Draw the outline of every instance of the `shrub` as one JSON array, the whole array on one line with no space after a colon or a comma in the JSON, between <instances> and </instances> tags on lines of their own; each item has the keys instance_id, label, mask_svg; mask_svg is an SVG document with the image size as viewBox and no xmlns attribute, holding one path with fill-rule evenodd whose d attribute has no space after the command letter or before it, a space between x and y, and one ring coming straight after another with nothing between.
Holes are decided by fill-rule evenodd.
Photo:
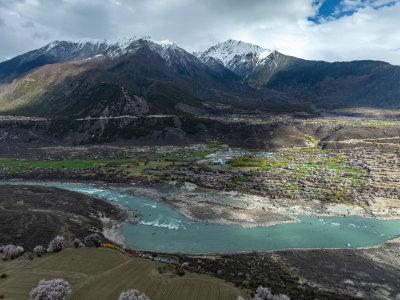
<instances>
[{"instance_id":1,"label":"shrub","mask_svg":"<svg viewBox=\"0 0 400 300\"><path fill-rule=\"evenodd\" d=\"M333 199L338 200L344 203L345 201L345 200L341 195L339 191L335 190L333 190L333 196L332 194Z\"/></svg>"},{"instance_id":2,"label":"shrub","mask_svg":"<svg viewBox=\"0 0 400 300\"><path fill-rule=\"evenodd\" d=\"M185 275L185 270L183 268L179 268L176 270L176 274L179 276L181 276L181 277Z\"/></svg>"},{"instance_id":3,"label":"shrub","mask_svg":"<svg viewBox=\"0 0 400 300\"><path fill-rule=\"evenodd\" d=\"M57 279L47 280L47 281L43 279L39 282L38 286L31 291L29 300L64 300L68 298L72 292L71 287L69 283L63 279Z\"/></svg>"},{"instance_id":4,"label":"shrub","mask_svg":"<svg viewBox=\"0 0 400 300\"><path fill-rule=\"evenodd\" d=\"M81 243L81 240L77 238L75 240L74 238L73 245L76 247L74 248L78 248L80 243Z\"/></svg>"},{"instance_id":5,"label":"shrub","mask_svg":"<svg viewBox=\"0 0 400 300\"><path fill-rule=\"evenodd\" d=\"M37 246L33 248L33 253L39 257L43 255L42 254L46 251L44 247L40 245Z\"/></svg>"},{"instance_id":6,"label":"shrub","mask_svg":"<svg viewBox=\"0 0 400 300\"><path fill-rule=\"evenodd\" d=\"M207 166L207 164L203 163L195 163L195 166L199 168L206 168Z\"/></svg>"},{"instance_id":7,"label":"shrub","mask_svg":"<svg viewBox=\"0 0 400 300\"><path fill-rule=\"evenodd\" d=\"M60 236L56 236L53 240L51 240L48 246L47 251L48 252L56 252L61 251L64 247L64 237Z\"/></svg>"},{"instance_id":8,"label":"shrub","mask_svg":"<svg viewBox=\"0 0 400 300\"><path fill-rule=\"evenodd\" d=\"M253 155L249 154L245 154L244 156L232 158L233 159L228 160L228 162L231 166L236 167L261 167L265 165L267 161L264 159L260 157L254 157Z\"/></svg>"},{"instance_id":9,"label":"shrub","mask_svg":"<svg viewBox=\"0 0 400 300\"><path fill-rule=\"evenodd\" d=\"M73 243L75 247L76 248L81 247L85 247L85 246L81 241L80 239L76 238Z\"/></svg>"},{"instance_id":10,"label":"shrub","mask_svg":"<svg viewBox=\"0 0 400 300\"><path fill-rule=\"evenodd\" d=\"M306 138L311 142L315 144L317 143L317 142L314 137L309 135L305 135L305 139Z\"/></svg>"},{"instance_id":11,"label":"shrub","mask_svg":"<svg viewBox=\"0 0 400 300\"><path fill-rule=\"evenodd\" d=\"M7 278L7 274L6 273L2 273L0 276L0 278L3 278L1 279Z\"/></svg>"},{"instance_id":12,"label":"shrub","mask_svg":"<svg viewBox=\"0 0 400 300\"><path fill-rule=\"evenodd\" d=\"M24 251L24 250L21 246L17 246L10 244L5 246L4 247L3 249L4 257L8 259L13 259L21 255Z\"/></svg>"},{"instance_id":13,"label":"shrub","mask_svg":"<svg viewBox=\"0 0 400 300\"><path fill-rule=\"evenodd\" d=\"M244 182L249 182L249 180L248 176L239 176L232 178L231 181L236 184Z\"/></svg>"},{"instance_id":14,"label":"shrub","mask_svg":"<svg viewBox=\"0 0 400 300\"><path fill-rule=\"evenodd\" d=\"M152 300L143 293L141 295L139 291L134 289L131 289L127 291L121 293L119 297L119 300Z\"/></svg>"},{"instance_id":15,"label":"shrub","mask_svg":"<svg viewBox=\"0 0 400 300\"><path fill-rule=\"evenodd\" d=\"M85 237L84 241L87 246L98 247L100 244L102 239L100 235L96 233L92 234L91 234Z\"/></svg>"},{"instance_id":16,"label":"shrub","mask_svg":"<svg viewBox=\"0 0 400 300\"><path fill-rule=\"evenodd\" d=\"M209 141L207 142L207 146L210 148L216 148L218 149L222 147L222 146L221 142L217 140L212 140L214 141Z\"/></svg>"}]
</instances>

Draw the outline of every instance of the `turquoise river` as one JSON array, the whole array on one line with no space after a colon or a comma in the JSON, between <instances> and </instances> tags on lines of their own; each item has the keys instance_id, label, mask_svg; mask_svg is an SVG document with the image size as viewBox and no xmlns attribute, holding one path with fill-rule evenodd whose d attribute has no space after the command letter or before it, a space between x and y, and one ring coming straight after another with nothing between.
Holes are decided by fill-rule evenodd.
<instances>
[{"instance_id":1,"label":"turquoise river","mask_svg":"<svg viewBox=\"0 0 400 300\"><path fill-rule=\"evenodd\" d=\"M36 185L53 186L94 196L118 203L131 209L141 216L141 221L135 225L123 225L123 232L127 244L136 248L161 252L203 253L272 250L290 248L346 248L348 243L353 247L372 246L394 238L400 235L400 220L380 220L357 217L326 217L296 216L303 222L277 225L268 227L257 227L248 229L237 226L195 222L190 221L166 205L152 200L121 193L114 190L88 185L72 183L42 182L38 183L32 182L19 182L25 184Z\"/></svg>"}]
</instances>

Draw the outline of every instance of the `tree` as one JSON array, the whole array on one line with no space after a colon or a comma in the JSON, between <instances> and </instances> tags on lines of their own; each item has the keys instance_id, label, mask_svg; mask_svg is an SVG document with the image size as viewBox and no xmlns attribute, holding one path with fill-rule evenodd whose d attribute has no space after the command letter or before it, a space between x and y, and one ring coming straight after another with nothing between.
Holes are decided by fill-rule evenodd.
<instances>
[{"instance_id":1,"label":"tree","mask_svg":"<svg viewBox=\"0 0 400 300\"><path fill-rule=\"evenodd\" d=\"M152 300L143 293L141 295L139 291L134 289L131 289L121 293L119 297L119 300Z\"/></svg>"},{"instance_id":2,"label":"tree","mask_svg":"<svg viewBox=\"0 0 400 300\"><path fill-rule=\"evenodd\" d=\"M252 300L290 300L290 299L287 295L283 294L274 295L270 289L269 288L265 288L261 286L260 285L257 289L255 294ZM239 296L236 300L245 300L243 297Z\"/></svg>"},{"instance_id":3,"label":"tree","mask_svg":"<svg viewBox=\"0 0 400 300\"><path fill-rule=\"evenodd\" d=\"M75 247L76 248L81 247L85 247L85 246L81 241L80 239L76 238L73 242L73 243Z\"/></svg>"},{"instance_id":4,"label":"tree","mask_svg":"<svg viewBox=\"0 0 400 300\"><path fill-rule=\"evenodd\" d=\"M56 236L53 240L51 240L48 246L47 251L48 252L56 252L61 251L64 247L64 237L60 236Z\"/></svg>"},{"instance_id":5,"label":"tree","mask_svg":"<svg viewBox=\"0 0 400 300\"><path fill-rule=\"evenodd\" d=\"M6 258L13 259L19 256L24 252L24 248L20 246L16 246L11 244L4 246L3 251L5 259Z\"/></svg>"},{"instance_id":6,"label":"tree","mask_svg":"<svg viewBox=\"0 0 400 300\"><path fill-rule=\"evenodd\" d=\"M84 241L87 246L96 247L98 247L100 244L102 239L100 235L96 233L88 235L84 239Z\"/></svg>"},{"instance_id":7,"label":"tree","mask_svg":"<svg viewBox=\"0 0 400 300\"><path fill-rule=\"evenodd\" d=\"M287 295L283 294L274 295L269 288L265 288L261 286L259 286L256 291L255 298L254 296L253 300L290 300L290 299Z\"/></svg>"},{"instance_id":8,"label":"tree","mask_svg":"<svg viewBox=\"0 0 400 300\"><path fill-rule=\"evenodd\" d=\"M36 288L32 289L29 300L64 300L68 298L72 292L70 284L63 279L59 278L58 279L46 280L41 280Z\"/></svg>"},{"instance_id":9,"label":"tree","mask_svg":"<svg viewBox=\"0 0 400 300\"><path fill-rule=\"evenodd\" d=\"M33 248L33 253L39 257L43 255L42 254L46 251L44 247L40 245L37 246Z\"/></svg>"}]
</instances>

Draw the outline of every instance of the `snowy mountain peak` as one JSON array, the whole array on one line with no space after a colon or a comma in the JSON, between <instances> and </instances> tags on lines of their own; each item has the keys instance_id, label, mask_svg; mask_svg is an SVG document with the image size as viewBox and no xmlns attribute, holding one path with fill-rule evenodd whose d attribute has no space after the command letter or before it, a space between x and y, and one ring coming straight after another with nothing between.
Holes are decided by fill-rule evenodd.
<instances>
[{"instance_id":1,"label":"snowy mountain peak","mask_svg":"<svg viewBox=\"0 0 400 300\"><path fill-rule=\"evenodd\" d=\"M113 40L103 40L103 42L108 44L111 45L117 45L121 47L125 48L138 39L137 37L124 37Z\"/></svg>"},{"instance_id":2,"label":"snowy mountain peak","mask_svg":"<svg viewBox=\"0 0 400 300\"><path fill-rule=\"evenodd\" d=\"M195 64L202 68L206 66L214 70L223 70L225 67L238 75L245 78L258 67L271 59L271 55L272 51L246 42L231 40L231 39L216 45L203 52L193 53L189 53L169 40L156 41L151 39L148 35L144 37L125 37L113 40L99 39L86 39L75 41L61 41L57 40L50 43L39 49L28 52L15 58L19 64L27 64L33 61L38 60L43 61L47 64L86 59L94 57L102 57L112 59L116 59L122 56L136 53L141 50L146 49L160 56L168 66L176 65L183 66L190 64Z\"/></svg>"},{"instance_id":3,"label":"snowy mountain peak","mask_svg":"<svg viewBox=\"0 0 400 300\"><path fill-rule=\"evenodd\" d=\"M175 45L172 41L168 40L165 40L161 41L154 41L158 44L164 47L170 47Z\"/></svg>"},{"instance_id":4,"label":"snowy mountain peak","mask_svg":"<svg viewBox=\"0 0 400 300\"><path fill-rule=\"evenodd\" d=\"M148 35L143 37L124 37L113 40L99 39L85 39L77 41L54 41L47 45L37 50L33 51L29 59L33 59L39 55L46 55L55 58L56 61L62 61L84 59L101 55L113 59L120 57L125 54L131 54L144 47L148 47L165 59L169 59L172 55L172 51L176 51L182 54L188 54L187 52L169 40L157 41L152 40Z\"/></svg>"},{"instance_id":5,"label":"snowy mountain peak","mask_svg":"<svg viewBox=\"0 0 400 300\"><path fill-rule=\"evenodd\" d=\"M219 43L202 53L202 56L210 56L217 59L221 60L226 67L233 59L238 56L243 56L252 55L259 58L260 60L265 58L273 52L269 49L265 49L257 45L252 44L240 41L230 39L222 43Z\"/></svg>"},{"instance_id":6,"label":"snowy mountain peak","mask_svg":"<svg viewBox=\"0 0 400 300\"><path fill-rule=\"evenodd\" d=\"M238 74L243 75L253 70L264 62L274 52L272 51L250 43L230 39L222 43L219 43L203 52L199 52L194 55L198 56L203 61L207 61L210 57L219 60L225 67Z\"/></svg>"},{"instance_id":7,"label":"snowy mountain peak","mask_svg":"<svg viewBox=\"0 0 400 300\"><path fill-rule=\"evenodd\" d=\"M169 40L157 41L152 40L149 36L141 37L121 38L113 40L99 39L87 39L76 41L61 41L57 40L50 43L39 49L31 51L18 57L19 64L25 64L40 58L48 63L55 63L85 59L97 57L103 57L113 59L117 59L124 55L133 54L142 49L147 49L161 57L168 66L177 65L186 65L189 63L201 64L201 62L195 57Z\"/></svg>"}]
</instances>

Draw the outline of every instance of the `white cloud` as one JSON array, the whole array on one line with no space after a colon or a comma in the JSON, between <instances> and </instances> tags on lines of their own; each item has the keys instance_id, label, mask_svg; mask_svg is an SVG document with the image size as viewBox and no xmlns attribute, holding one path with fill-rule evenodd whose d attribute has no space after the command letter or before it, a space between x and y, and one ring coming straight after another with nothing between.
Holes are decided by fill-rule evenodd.
<instances>
[{"instance_id":1,"label":"white cloud","mask_svg":"<svg viewBox=\"0 0 400 300\"><path fill-rule=\"evenodd\" d=\"M345 60L370 59L389 61L394 64L400 64L400 52L396 49L400 48L400 28L396 25L400 16L400 4L390 7L383 7L377 10L369 6L359 10L351 16L346 16L336 20L327 22L317 25L310 23L306 25L304 29L298 30L297 34L298 38L296 44L282 44L283 51L309 59L336 60L340 61ZM291 41L296 40L295 35Z\"/></svg>"},{"instance_id":2,"label":"white cloud","mask_svg":"<svg viewBox=\"0 0 400 300\"><path fill-rule=\"evenodd\" d=\"M149 35L158 40L168 39L189 50L202 50L216 43L232 38L250 42L288 54L308 59L337 60L370 59L384 60L396 64L400 64L400 29L397 25L400 14L400 3L386 7L380 7L393 2L388 0L366 0L362 6L360 0L345 0L340 8L344 11L357 10L353 15L333 20L324 20L319 24L308 21L308 17L315 16L319 7L311 0L177 0L88 0L84 1L72 0L0 0L0 15L2 20L0 28L0 56L9 57L37 48L55 39L107 38L112 39L122 36L140 36Z\"/></svg>"}]
</instances>

